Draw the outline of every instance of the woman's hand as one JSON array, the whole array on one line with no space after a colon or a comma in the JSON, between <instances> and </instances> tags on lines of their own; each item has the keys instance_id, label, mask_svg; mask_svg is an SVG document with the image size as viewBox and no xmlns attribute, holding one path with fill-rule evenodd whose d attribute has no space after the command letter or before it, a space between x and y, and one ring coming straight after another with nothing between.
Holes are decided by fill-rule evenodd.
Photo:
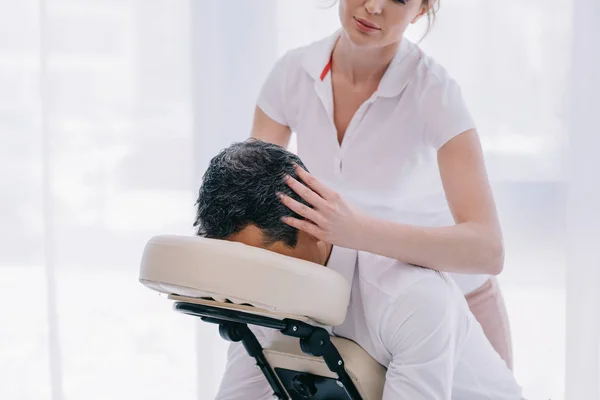
<instances>
[{"instance_id":1,"label":"woman's hand","mask_svg":"<svg viewBox=\"0 0 600 400\"><path fill-rule=\"evenodd\" d=\"M307 219L301 220L291 217L286 217L282 220L287 224L333 245L360 250L361 244L361 229L366 220L366 216L347 203L340 195L323 184L301 167L297 166L296 173L305 185L292 177L286 178L286 182L290 188L314 208L311 208L283 194L279 194L282 201L288 208Z\"/></svg>"}]
</instances>

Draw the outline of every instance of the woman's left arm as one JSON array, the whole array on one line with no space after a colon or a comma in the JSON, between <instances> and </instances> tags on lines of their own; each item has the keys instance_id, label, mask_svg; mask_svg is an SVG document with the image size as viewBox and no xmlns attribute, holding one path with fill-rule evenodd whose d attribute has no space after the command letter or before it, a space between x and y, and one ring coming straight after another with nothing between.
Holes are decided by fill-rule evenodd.
<instances>
[{"instance_id":1,"label":"woman's left arm","mask_svg":"<svg viewBox=\"0 0 600 400\"><path fill-rule=\"evenodd\" d=\"M477 132L473 129L456 136L441 147L438 152L438 162L442 181L447 200L456 225L445 227L420 227L372 220L367 224L369 233L367 237L368 251L397 259L406 262L446 272L469 273L498 274L503 270L504 254L502 234L492 193L486 171L480 142Z\"/></svg>"},{"instance_id":2,"label":"woman's left arm","mask_svg":"<svg viewBox=\"0 0 600 400\"><path fill-rule=\"evenodd\" d=\"M302 220L289 217L284 220L288 224L335 245L361 250L441 271L472 274L498 274L502 271L504 260L503 240L497 213L487 175L479 138L476 129L471 129L451 139L438 150L438 160L441 178L448 203L456 224L445 227L423 227L387 221L370 217L352 207L338 194L326 187L306 171L300 169L299 176L306 186L291 178L287 179L289 186L313 207L308 207L286 196L282 196L283 203L306 219Z\"/></svg>"}]
</instances>

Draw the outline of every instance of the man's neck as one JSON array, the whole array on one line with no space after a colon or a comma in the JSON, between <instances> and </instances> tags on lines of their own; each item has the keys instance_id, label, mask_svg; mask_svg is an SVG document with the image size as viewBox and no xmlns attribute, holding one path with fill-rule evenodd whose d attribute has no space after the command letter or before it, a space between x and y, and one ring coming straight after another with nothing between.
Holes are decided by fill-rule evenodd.
<instances>
[{"instance_id":1,"label":"man's neck","mask_svg":"<svg viewBox=\"0 0 600 400\"><path fill-rule=\"evenodd\" d=\"M266 248L269 250L284 255L322 265L327 265L332 249L332 245L322 241L319 241L314 238L303 237L301 234L295 247L290 247L281 242L276 242Z\"/></svg>"},{"instance_id":2,"label":"man's neck","mask_svg":"<svg viewBox=\"0 0 600 400\"><path fill-rule=\"evenodd\" d=\"M303 232L298 232L298 237L296 246L292 247L281 241L266 245L262 230L254 225L249 225L240 231L228 237L227 240L243 243L247 245L271 251L276 253L322 265L326 265L332 249L332 245L319 240L308 234Z\"/></svg>"},{"instance_id":3,"label":"man's neck","mask_svg":"<svg viewBox=\"0 0 600 400\"><path fill-rule=\"evenodd\" d=\"M325 266L327 266L332 252L333 246L330 244L325 242L321 242L325 247L324 254L326 254L326 258L323 264Z\"/></svg>"}]
</instances>

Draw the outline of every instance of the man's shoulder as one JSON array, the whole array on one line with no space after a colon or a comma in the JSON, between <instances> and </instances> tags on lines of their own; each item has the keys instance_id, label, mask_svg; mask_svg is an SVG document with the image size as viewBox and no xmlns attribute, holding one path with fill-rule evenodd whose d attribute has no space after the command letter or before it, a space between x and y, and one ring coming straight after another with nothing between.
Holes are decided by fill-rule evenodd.
<instances>
[{"instance_id":1,"label":"man's shoulder","mask_svg":"<svg viewBox=\"0 0 600 400\"><path fill-rule=\"evenodd\" d=\"M463 297L453 280L448 274L430 269L405 263L389 258L367 253L360 253L358 263L359 267L358 274L361 280L386 297L389 303L395 303L401 301L407 296L432 297L441 301L456 297Z\"/></svg>"},{"instance_id":2,"label":"man's shoulder","mask_svg":"<svg viewBox=\"0 0 600 400\"><path fill-rule=\"evenodd\" d=\"M395 260L377 257L368 257L368 262L362 254L363 260L359 260L359 276L364 305L371 310L375 310L380 319L378 326L382 331L393 332L408 322L425 331L434 330L443 325L456 333L455 337L462 342L470 324L470 312L464 296L453 280L448 274L425 268L399 262Z\"/></svg>"}]
</instances>

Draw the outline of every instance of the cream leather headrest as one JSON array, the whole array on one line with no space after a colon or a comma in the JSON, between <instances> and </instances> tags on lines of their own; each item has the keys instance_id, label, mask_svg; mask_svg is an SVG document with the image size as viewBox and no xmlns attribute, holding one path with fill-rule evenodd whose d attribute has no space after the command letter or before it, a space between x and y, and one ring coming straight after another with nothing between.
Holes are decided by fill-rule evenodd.
<instances>
[{"instance_id":1,"label":"cream leather headrest","mask_svg":"<svg viewBox=\"0 0 600 400\"><path fill-rule=\"evenodd\" d=\"M153 237L146 245L141 264L139 281L148 287L163 293L200 298L209 297L221 302L228 301L239 304L248 304L277 313L306 317L324 325L335 326L343 323L349 301L350 287L347 281L338 273L323 266L239 243L191 236L178 236L166 235Z\"/></svg>"}]
</instances>

